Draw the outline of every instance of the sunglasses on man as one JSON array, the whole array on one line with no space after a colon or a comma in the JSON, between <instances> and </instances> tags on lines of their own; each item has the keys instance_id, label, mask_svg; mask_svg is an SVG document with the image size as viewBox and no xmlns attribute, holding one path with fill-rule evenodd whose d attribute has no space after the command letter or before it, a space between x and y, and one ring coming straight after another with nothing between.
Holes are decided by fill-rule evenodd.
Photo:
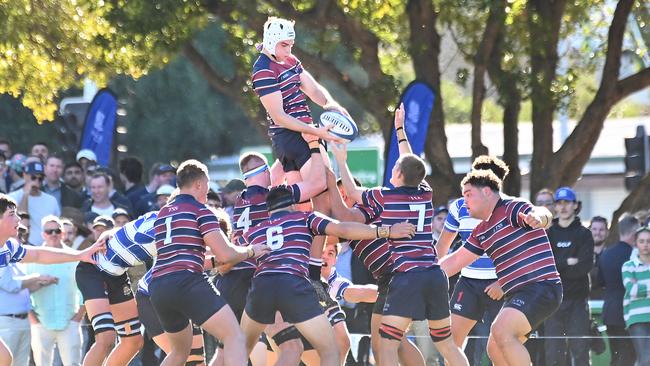
<instances>
[{"instance_id":1,"label":"sunglasses on man","mask_svg":"<svg viewBox=\"0 0 650 366\"><path fill-rule=\"evenodd\" d=\"M58 235L62 233L62 230L57 228L58 229L52 229L44 230L44 233L48 235L54 235L54 234Z\"/></svg>"},{"instance_id":2,"label":"sunglasses on man","mask_svg":"<svg viewBox=\"0 0 650 366\"><path fill-rule=\"evenodd\" d=\"M32 175L31 178L32 181L37 181L42 182L44 180L44 176L40 175Z\"/></svg>"}]
</instances>

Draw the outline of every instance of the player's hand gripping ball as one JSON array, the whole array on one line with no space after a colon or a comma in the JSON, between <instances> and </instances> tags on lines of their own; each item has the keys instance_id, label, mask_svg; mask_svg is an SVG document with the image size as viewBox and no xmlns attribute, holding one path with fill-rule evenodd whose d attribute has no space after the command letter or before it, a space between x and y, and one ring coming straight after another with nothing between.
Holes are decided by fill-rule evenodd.
<instances>
[{"instance_id":1,"label":"player's hand gripping ball","mask_svg":"<svg viewBox=\"0 0 650 366\"><path fill-rule=\"evenodd\" d=\"M330 110L323 112L320 116L320 126L334 126L329 131L330 134L341 138L349 142L353 141L358 135L358 129L356 123L349 117L337 111Z\"/></svg>"}]
</instances>

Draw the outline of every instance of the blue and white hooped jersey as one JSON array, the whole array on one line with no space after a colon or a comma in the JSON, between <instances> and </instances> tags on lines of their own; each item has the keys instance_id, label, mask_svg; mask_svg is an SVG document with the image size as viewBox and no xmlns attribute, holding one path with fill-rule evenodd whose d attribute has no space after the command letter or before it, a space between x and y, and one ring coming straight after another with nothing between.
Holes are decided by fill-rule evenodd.
<instances>
[{"instance_id":1,"label":"blue and white hooped jersey","mask_svg":"<svg viewBox=\"0 0 650 366\"><path fill-rule=\"evenodd\" d=\"M15 263L21 261L26 254L26 249L16 240L12 238L6 241L4 246L0 247L0 268L7 267L11 263Z\"/></svg>"},{"instance_id":2,"label":"blue and white hooped jersey","mask_svg":"<svg viewBox=\"0 0 650 366\"><path fill-rule=\"evenodd\" d=\"M156 255L156 250L154 229L154 225L157 218L157 212L150 212L126 224L120 229L115 234L107 243L107 248L106 253L99 252L94 255L97 268L111 275L118 276L122 275L129 268L141 264L153 259Z\"/></svg>"},{"instance_id":3,"label":"blue and white hooped jersey","mask_svg":"<svg viewBox=\"0 0 650 366\"><path fill-rule=\"evenodd\" d=\"M138 287L137 292L139 292L146 296L149 296L149 292L148 288L152 278L152 269L149 269L145 274L138 282Z\"/></svg>"},{"instance_id":4,"label":"blue and white hooped jersey","mask_svg":"<svg viewBox=\"0 0 650 366\"><path fill-rule=\"evenodd\" d=\"M458 233L463 243L464 244L470 236L473 230L482 221L471 217L468 211L463 198L457 198L449 207L449 211L444 226L447 231ZM475 261L461 270L461 276L474 279L497 279L494 263L485 253Z\"/></svg>"},{"instance_id":5,"label":"blue and white hooped jersey","mask_svg":"<svg viewBox=\"0 0 650 366\"><path fill-rule=\"evenodd\" d=\"M333 267L329 276L327 280L329 287L329 296L338 301L339 300L344 300L343 296L345 291L352 283L350 280L342 276L337 272L335 267Z\"/></svg>"}]
</instances>

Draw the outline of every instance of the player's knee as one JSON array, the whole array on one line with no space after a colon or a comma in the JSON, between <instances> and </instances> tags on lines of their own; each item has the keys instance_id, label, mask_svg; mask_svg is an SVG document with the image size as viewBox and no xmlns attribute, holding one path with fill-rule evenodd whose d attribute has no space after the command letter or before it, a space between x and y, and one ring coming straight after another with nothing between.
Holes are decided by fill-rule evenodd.
<instances>
[{"instance_id":1,"label":"player's knee","mask_svg":"<svg viewBox=\"0 0 650 366\"><path fill-rule=\"evenodd\" d=\"M404 335L404 331L401 330L393 326L383 323L380 325L379 332L381 338L390 340L401 341Z\"/></svg>"},{"instance_id":2,"label":"player's knee","mask_svg":"<svg viewBox=\"0 0 650 366\"><path fill-rule=\"evenodd\" d=\"M429 330L430 336L433 342L436 343L443 341L447 339L451 336L451 329L449 325L441 328L429 328Z\"/></svg>"},{"instance_id":3,"label":"player's knee","mask_svg":"<svg viewBox=\"0 0 650 366\"><path fill-rule=\"evenodd\" d=\"M490 336L496 344L500 346L500 345L505 343L513 339L514 339L512 332L506 327L499 323L494 322L490 329Z\"/></svg>"}]
</instances>

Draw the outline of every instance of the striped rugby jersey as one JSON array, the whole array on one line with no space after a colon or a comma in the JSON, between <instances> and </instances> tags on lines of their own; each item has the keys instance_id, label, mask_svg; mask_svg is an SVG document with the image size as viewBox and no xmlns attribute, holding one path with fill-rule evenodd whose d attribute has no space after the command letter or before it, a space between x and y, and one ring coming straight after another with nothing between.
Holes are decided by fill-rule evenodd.
<instances>
[{"instance_id":1,"label":"striped rugby jersey","mask_svg":"<svg viewBox=\"0 0 650 366\"><path fill-rule=\"evenodd\" d=\"M150 261L156 256L156 249L154 229L154 225L157 218L157 212L150 212L134 220L129 222L116 232L114 236L107 243L106 253L98 252L92 255L96 262L96 267L110 275L119 276L126 272L128 268Z\"/></svg>"},{"instance_id":2,"label":"striped rugby jersey","mask_svg":"<svg viewBox=\"0 0 650 366\"><path fill-rule=\"evenodd\" d=\"M205 253L205 244L203 237L212 231L220 230L219 222L215 215L203 204L197 201L193 196L186 194L179 194L159 211L154 227L157 255L151 277L156 278L167 274L186 270L196 273L203 273Z\"/></svg>"},{"instance_id":3,"label":"striped rugby jersey","mask_svg":"<svg viewBox=\"0 0 650 366\"><path fill-rule=\"evenodd\" d=\"M474 230L464 245L466 249L478 255L485 253L494 261L499 284L507 294L528 283L539 282L549 280L560 281L550 243L544 229L531 229L519 217L519 213L527 214L534 207L526 200L509 197L500 199L494 209L488 221L482 221Z\"/></svg>"},{"instance_id":4,"label":"striped rugby jersey","mask_svg":"<svg viewBox=\"0 0 650 366\"><path fill-rule=\"evenodd\" d=\"M284 112L293 117L301 121L309 124L313 123L310 109L305 95L300 88L301 86L300 75L303 71L302 64L296 57L292 56L282 63L276 62L266 55L262 53L255 62L253 68L252 80L253 88L256 94L261 97L274 92L280 91L282 96ZM269 131L282 128L282 127L274 123L267 113L267 118L269 122Z\"/></svg>"},{"instance_id":5,"label":"striped rugby jersey","mask_svg":"<svg viewBox=\"0 0 650 366\"><path fill-rule=\"evenodd\" d=\"M333 299L338 300L343 300L344 292L352 283L350 280L342 276L337 272L335 267L333 267L327 280L329 287L329 294Z\"/></svg>"},{"instance_id":6,"label":"striped rugby jersey","mask_svg":"<svg viewBox=\"0 0 650 366\"><path fill-rule=\"evenodd\" d=\"M152 278L152 273L153 267L147 271L144 275L138 282L138 287L137 291L145 295L145 296L149 296L149 292L148 288Z\"/></svg>"},{"instance_id":7,"label":"striped rugby jersey","mask_svg":"<svg viewBox=\"0 0 650 366\"><path fill-rule=\"evenodd\" d=\"M311 244L314 236L325 235L325 229L332 219L317 212L282 211L273 213L270 217L254 227L244 234L244 240L251 245L260 244L266 244L272 251L257 258L257 269L254 276L277 273L287 274L308 278L308 268Z\"/></svg>"},{"instance_id":8,"label":"striped rugby jersey","mask_svg":"<svg viewBox=\"0 0 650 366\"><path fill-rule=\"evenodd\" d=\"M7 267L10 263L14 263L18 262L22 260L26 254L26 250L15 238L11 238L6 241L4 246L0 247L0 268Z\"/></svg>"},{"instance_id":9,"label":"striped rugby jersey","mask_svg":"<svg viewBox=\"0 0 650 366\"><path fill-rule=\"evenodd\" d=\"M430 187L426 182L422 182L418 187L400 187L391 189L383 188L375 188L367 190L362 193L362 201L364 205L372 208L370 219L381 218L381 225L393 225L401 222L408 221L416 226L416 234L413 238L395 239L388 240L394 272L406 272L414 270L423 270L437 265L437 257L433 243L433 237L432 220L433 216L432 191Z\"/></svg>"},{"instance_id":10,"label":"striped rugby jersey","mask_svg":"<svg viewBox=\"0 0 650 366\"><path fill-rule=\"evenodd\" d=\"M449 207L449 211L444 226L448 232L458 233L463 243L465 243L475 227L482 221L471 217L468 211L463 198L458 198ZM461 276L473 279L497 279L494 263L485 253L475 261L461 270Z\"/></svg>"},{"instance_id":11,"label":"striped rugby jersey","mask_svg":"<svg viewBox=\"0 0 650 366\"><path fill-rule=\"evenodd\" d=\"M375 279L379 279L383 275L391 271L391 260L390 247L386 238L378 238L380 239L360 240L350 240L349 245L352 250L354 255L360 259L364 265L371 273ZM381 223L380 217L376 217L370 222L371 209L361 205L355 204L355 208L362 212L366 218L366 223L376 224L377 225Z\"/></svg>"},{"instance_id":12,"label":"striped rugby jersey","mask_svg":"<svg viewBox=\"0 0 650 366\"><path fill-rule=\"evenodd\" d=\"M236 200L233 211L233 226L232 243L236 245L246 245L243 241L242 236L250 229L268 218L266 199L269 192L269 188L258 186L250 186L245 189ZM249 259L239 263L232 268L232 270L249 269L256 269L256 259ZM298 184L285 186L293 193L294 202L300 202L300 190Z\"/></svg>"}]
</instances>

